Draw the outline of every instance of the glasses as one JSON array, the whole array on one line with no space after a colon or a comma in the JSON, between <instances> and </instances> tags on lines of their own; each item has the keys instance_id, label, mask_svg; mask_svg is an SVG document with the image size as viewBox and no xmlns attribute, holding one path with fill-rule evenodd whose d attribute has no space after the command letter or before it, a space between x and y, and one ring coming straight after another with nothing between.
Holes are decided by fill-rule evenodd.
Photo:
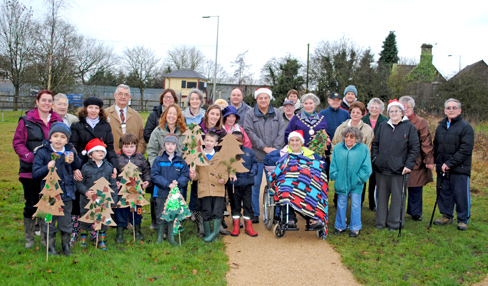
<instances>
[{"instance_id":1,"label":"glasses","mask_svg":"<svg viewBox=\"0 0 488 286\"><path fill-rule=\"evenodd\" d=\"M346 137L345 138L353 139L357 138L355 136L348 134L344 136Z\"/></svg>"},{"instance_id":2,"label":"glasses","mask_svg":"<svg viewBox=\"0 0 488 286\"><path fill-rule=\"evenodd\" d=\"M444 109L448 110L456 110L460 109L456 106L449 106Z\"/></svg>"},{"instance_id":3,"label":"glasses","mask_svg":"<svg viewBox=\"0 0 488 286\"><path fill-rule=\"evenodd\" d=\"M403 111L399 110L392 110L388 112L391 114L401 113Z\"/></svg>"},{"instance_id":4,"label":"glasses","mask_svg":"<svg viewBox=\"0 0 488 286\"><path fill-rule=\"evenodd\" d=\"M372 106L368 109L371 110L379 110L380 108L381 107Z\"/></svg>"},{"instance_id":5,"label":"glasses","mask_svg":"<svg viewBox=\"0 0 488 286\"><path fill-rule=\"evenodd\" d=\"M123 98L126 97L130 97L130 94L126 93L118 93L117 95Z\"/></svg>"}]
</instances>

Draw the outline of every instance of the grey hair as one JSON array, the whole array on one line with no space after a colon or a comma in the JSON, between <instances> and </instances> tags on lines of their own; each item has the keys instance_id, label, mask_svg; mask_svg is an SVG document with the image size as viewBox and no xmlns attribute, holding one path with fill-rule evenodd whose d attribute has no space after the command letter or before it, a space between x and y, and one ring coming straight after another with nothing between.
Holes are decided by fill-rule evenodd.
<instances>
[{"instance_id":1,"label":"grey hair","mask_svg":"<svg viewBox=\"0 0 488 286\"><path fill-rule=\"evenodd\" d=\"M65 99L69 101L66 95L67 94L59 93L55 95L54 98L54 103L55 103L60 99Z\"/></svg>"},{"instance_id":2,"label":"grey hair","mask_svg":"<svg viewBox=\"0 0 488 286\"><path fill-rule=\"evenodd\" d=\"M461 109L461 102L458 100L453 98L449 98L449 99L445 101L444 106L446 108L447 108L447 104L450 102L454 102L457 103L458 107L458 109Z\"/></svg>"},{"instance_id":3,"label":"grey hair","mask_svg":"<svg viewBox=\"0 0 488 286\"><path fill-rule=\"evenodd\" d=\"M410 104L413 110L415 106L415 99L414 101L413 97L407 95L405 96L400 97L399 102L403 104L405 106L406 103Z\"/></svg>"},{"instance_id":4,"label":"grey hair","mask_svg":"<svg viewBox=\"0 0 488 286\"><path fill-rule=\"evenodd\" d=\"M300 100L303 108L303 104L306 100L311 99L312 99L315 105L315 107L318 107L320 104L320 100L315 94L311 93L306 93L308 94L303 95Z\"/></svg>"},{"instance_id":5,"label":"grey hair","mask_svg":"<svg viewBox=\"0 0 488 286\"><path fill-rule=\"evenodd\" d=\"M373 98L369 101L367 105L367 109L370 110L371 106L375 103L379 105L380 107L380 113L383 113L385 108L385 105L383 101L376 97Z\"/></svg>"},{"instance_id":6,"label":"grey hair","mask_svg":"<svg viewBox=\"0 0 488 286\"><path fill-rule=\"evenodd\" d=\"M341 133L342 141L345 142L345 137L348 133L356 138L356 142L357 144L362 143L363 139L363 136L361 131L356 127L352 126L349 126L345 128L344 129Z\"/></svg>"},{"instance_id":7,"label":"grey hair","mask_svg":"<svg viewBox=\"0 0 488 286\"><path fill-rule=\"evenodd\" d=\"M123 84L119 84L116 89L115 92L116 93L118 92L119 88L128 89L129 91L129 96L130 94L130 86Z\"/></svg>"},{"instance_id":8,"label":"grey hair","mask_svg":"<svg viewBox=\"0 0 488 286\"><path fill-rule=\"evenodd\" d=\"M189 102L190 100L190 96L194 93L196 93L198 95L201 102L200 106L201 108L204 104L204 96L202 92L198 89L191 89L188 94L185 101L186 106L188 107L190 106Z\"/></svg>"}]
</instances>

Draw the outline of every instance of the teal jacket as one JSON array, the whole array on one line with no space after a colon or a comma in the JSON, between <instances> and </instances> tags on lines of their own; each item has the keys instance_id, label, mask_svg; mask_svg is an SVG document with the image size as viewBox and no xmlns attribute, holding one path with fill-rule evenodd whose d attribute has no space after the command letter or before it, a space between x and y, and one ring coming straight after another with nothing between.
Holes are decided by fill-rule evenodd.
<instances>
[{"instance_id":1,"label":"teal jacket","mask_svg":"<svg viewBox=\"0 0 488 286\"><path fill-rule=\"evenodd\" d=\"M337 194L347 195L351 193L361 194L363 190L364 185L369 178L372 172L370 153L368 147L363 143L354 145L349 151L343 141L342 143L337 144L333 150L330 169L330 180L335 181L334 187Z\"/></svg>"}]
</instances>

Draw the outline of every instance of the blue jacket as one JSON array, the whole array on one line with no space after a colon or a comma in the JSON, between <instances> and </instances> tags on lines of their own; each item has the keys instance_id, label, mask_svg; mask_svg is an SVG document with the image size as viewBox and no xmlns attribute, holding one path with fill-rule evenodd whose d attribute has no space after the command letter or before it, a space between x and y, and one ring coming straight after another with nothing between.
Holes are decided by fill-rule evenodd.
<instances>
[{"instance_id":1,"label":"blue jacket","mask_svg":"<svg viewBox=\"0 0 488 286\"><path fill-rule=\"evenodd\" d=\"M345 121L350 118L349 112L340 108L336 110L332 108L329 106L328 108L319 112L319 115L323 115L325 118L327 123L328 131L329 134L331 139L334 138L335 132L338 126L342 124Z\"/></svg>"},{"instance_id":2,"label":"blue jacket","mask_svg":"<svg viewBox=\"0 0 488 286\"><path fill-rule=\"evenodd\" d=\"M242 187L249 186L254 184L254 178L257 174L258 168L257 160L256 160L254 152L249 148L241 146L241 150L245 153L240 156L244 161L243 166L249 170L249 172L241 173L236 173L237 181L233 182L230 180L228 181L236 186Z\"/></svg>"},{"instance_id":3,"label":"blue jacket","mask_svg":"<svg viewBox=\"0 0 488 286\"><path fill-rule=\"evenodd\" d=\"M152 165L151 170L151 179L154 186L153 197L159 197L166 198L168 195L170 190L169 186L175 179L178 183L178 187L180 191L185 189L190 179L189 174L189 168L187 164L181 156L174 156L171 162L166 151L160 156L156 157Z\"/></svg>"},{"instance_id":4,"label":"blue jacket","mask_svg":"<svg viewBox=\"0 0 488 286\"><path fill-rule=\"evenodd\" d=\"M73 176L73 170L79 169L81 166L81 160L74 149L72 144L69 143L65 145L65 151L72 151L74 154L74 160L71 164L65 163L65 156L63 153L60 158L55 160L55 165L60 181L58 182L63 192L61 196L62 201L66 201L75 200L76 185ZM32 175L34 179L43 179L48 174L49 170L47 166L51 159L51 154L55 151L51 148L51 144L49 141L45 140L41 146L34 152L35 156L34 158ZM45 185L44 179L41 183L41 190Z\"/></svg>"},{"instance_id":5,"label":"blue jacket","mask_svg":"<svg viewBox=\"0 0 488 286\"><path fill-rule=\"evenodd\" d=\"M348 149L342 141L341 143L337 144L333 150L329 174L330 176L330 180L335 181L334 187L337 194L347 195L351 193L361 194L363 190L364 185L368 180L372 172L370 153L368 147L362 143L354 145L351 149Z\"/></svg>"}]
</instances>

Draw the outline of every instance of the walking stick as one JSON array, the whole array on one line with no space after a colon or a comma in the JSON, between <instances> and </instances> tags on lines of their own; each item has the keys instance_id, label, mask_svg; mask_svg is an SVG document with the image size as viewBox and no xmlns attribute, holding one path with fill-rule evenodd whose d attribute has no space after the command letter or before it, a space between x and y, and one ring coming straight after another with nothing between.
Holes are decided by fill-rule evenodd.
<instances>
[{"instance_id":1,"label":"walking stick","mask_svg":"<svg viewBox=\"0 0 488 286\"><path fill-rule=\"evenodd\" d=\"M439 196L439 194L442 188L442 186L444 182L444 177L445 179L446 173L442 171L441 180L438 188L436 188L436 198L433 211L431 217L429 225L427 228L429 231L432 226L433 220L433 219L435 212Z\"/></svg>"},{"instance_id":2,"label":"walking stick","mask_svg":"<svg viewBox=\"0 0 488 286\"><path fill-rule=\"evenodd\" d=\"M403 223L404 213L404 207L406 190L408 183L410 173L407 173L403 175L402 190L401 198L400 217L400 221L398 237L401 237L402 221Z\"/></svg>"}]
</instances>

